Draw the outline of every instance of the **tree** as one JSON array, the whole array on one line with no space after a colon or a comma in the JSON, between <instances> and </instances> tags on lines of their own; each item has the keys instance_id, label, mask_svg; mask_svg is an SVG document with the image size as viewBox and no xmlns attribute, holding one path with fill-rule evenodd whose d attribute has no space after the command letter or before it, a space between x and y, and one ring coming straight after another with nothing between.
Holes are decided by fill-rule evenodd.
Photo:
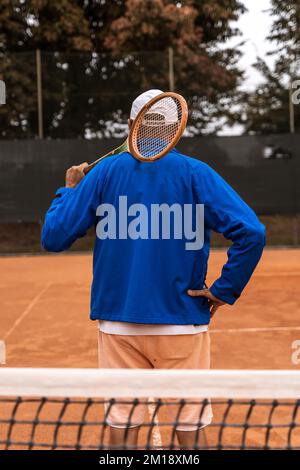
<instances>
[{"instance_id":1,"label":"tree","mask_svg":"<svg viewBox=\"0 0 300 470\"><path fill-rule=\"evenodd\" d=\"M274 19L271 32L267 38L276 44L276 49L271 53L276 55L277 59L276 63L279 71L283 73L287 73L289 69L289 64L294 62L299 59L300 45L300 0L289 0L289 2L283 2L279 0L272 0L271 2L272 6L270 12Z\"/></svg>"},{"instance_id":2,"label":"tree","mask_svg":"<svg viewBox=\"0 0 300 470\"><path fill-rule=\"evenodd\" d=\"M225 47L224 42L238 33L230 24L246 10L239 0L116 0L112 2L107 0L63 0L56 2L45 0L2 0L7 7L0 9L0 20L4 16L7 23L0 23L0 39L6 59L1 65L9 90L13 90L15 111L8 106L1 108L0 121L3 137L35 136L37 126L36 101L35 49L42 49L44 117L45 135L52 137L75 137L113 135L123 132L132 98L149 87L168 89L168 48L173 48L176 83L176 89L188 98L191 110L190 132L199 133L215 132L221 117L228 122L236 118L232 111L239 98L237 88L243 74L236 64L240 54L237 50Z\"/></svg>"},{"instance_id":3,"label":"tree","mask_svg":"<svg viewBox=\"0 0 300 470\"><path fill-rule=\"evenodd\" d=\"M0 134L5 138L11 138L34 137L37 132L37 101L36 78L36 62L35 52L38 47L44 51L54 51L59 50L61 53L71 51L91 50L93 46L90 37L89 25L81 8L71 0L62 0L58 2L52 2L45 0L37 0L15 1L2 0L0 7L0 50L1 58L0 75L5 80L7 92L7 105L0 107ZM60 56L55 56L56 63L55 67L49 57L51 74L48 74L46 63L43 72L44 98L44 123L47 135L51 134L52 130L57 128L57 124L64 108L64 80L66 80L67 71L61 68L61 60Z\"/></svg>"},{"instance_id":4,"label":"tree","mask_svg":"<svg viewBox=\"0 0 300 470\"><path fill-rule=\"evenodd\" d=\"M237 91L238 84L242 77L242 72L237 65L240 54L238 50L221 46L225 41L239 32L231 27L230 22L237 19L245 10L240 2L233 0L188 0L179 2L167 0L127 0L126 5L126 10L124 15L114 21L105 42L106 47L116 56L129 54L128 64L136 63L136 75L142 75L143 79L140 83L142 90L152 86L154 81L157 87L168 88L167 75L167 51L170 46L174 49L174 57L176 89L188 98L189 104L192 111L192 118L190 122L190 131L197 133L206 132L210 129L216 131L218 127L217 122L222 126L224 121L220 124L220 118L235 120L237 116L232 113L233 105L238 102L239 95ZM138 57L130 55L132 51L145 51L143 50L162 51L159 58L153 57L152 67L147 64L147 70L144 65L144 57Z\"/></svg>"},{"instance_id":5,"label":"tree","mask_svg":"<svg viewBox=\"0 0 300 470\"><path fill-rule=\"evenodd\" d=\"M12 51L24 44L25 37L26 23L24 5L20 4L17 8L13 8L11 0L2 0L0 5L0 78L6 82L7 102L6 106L0 106L0 132L4 137L9 137L21 135L26 130L25 117L26 111L31 110L32 98L32 89L30 85L30 73L24 72L26 62L28 70L30 58L24 59L24 64L17 60L17 56L10 55L9 57L5 55L6 51Z\"/></svg>"},{"instance_id":6,"label":"tree","mask_svg":"<svg viewBox=\"0 0 300 470\"><path fill-rule=\"evenodd\" d=\"M255 67L262 73L263 79L263 83L259 85L253 93L248 94L245 98L246 105L244 111L244 117L246 133L252 132L261 134L289 132L289 92L290 82L295 79L300 71L299 53L300 51L300 0L291 0L288 2L283 2L279 0L272 0L272 4L270 12L274 19L271 32L267 39L274 43L277 47L271 53L275 58L275 65L272 71L262 59L258 59ZM300 133L300 110L299 106L294 106L295 114L296 131Z\"/></svg>"}]
</instances>

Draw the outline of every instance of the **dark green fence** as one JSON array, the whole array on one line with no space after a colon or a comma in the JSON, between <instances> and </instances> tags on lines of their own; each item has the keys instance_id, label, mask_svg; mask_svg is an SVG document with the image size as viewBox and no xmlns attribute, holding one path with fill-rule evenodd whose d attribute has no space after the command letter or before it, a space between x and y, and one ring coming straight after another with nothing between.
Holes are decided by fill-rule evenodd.
<instances>
[{"instance_id":1,"label":"dark green fence","mask_svg":"<svg viewBox=\"0 0 300 470\"><path fill-rule=\"evenodd\" d=\"M241 195L249 205L261 215L291 215L300 213L300 135L274 135L269 137L183 138L178 147L184 153L207 163L217 170ZM36 222L42 220L45 211L49 205L57 187L64 185L64 175L67 168L83 161L92 161L118 145L121 140L115 139L67 140L33 140L1 141L0 146L0 222L32 221ZM270 148L274 158L263 158L270 153Z\"/></svg>"}]
</instances>

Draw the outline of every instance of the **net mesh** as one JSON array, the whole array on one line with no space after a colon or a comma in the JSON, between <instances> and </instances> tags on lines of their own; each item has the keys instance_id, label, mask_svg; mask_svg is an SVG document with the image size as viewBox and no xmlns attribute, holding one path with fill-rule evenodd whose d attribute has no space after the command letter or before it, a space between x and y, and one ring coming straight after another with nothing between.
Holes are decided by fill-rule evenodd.
<instances>
[{"instance_id":1,"label":"net mesh","mask_svg":"<svg viewBox=\"0 0 300 470\"><path fill-rule=\"evenodd\" d=\"M136 133L134 135L134 145L140 155L144 158L153 158L165 151L174 140L180 130L183 114L181 102L175 97L167 96L157 101L148 109L146 113L141 116L138 124Z\"/></svg>"},{"instance_id":2,"label":"net mesh","mask_svg":"<svg viewBox=\"0 0 300 470\"><path fill-rule=\"evenodd\" d=\"M64 370L65 377L51 373L47 382L42 375L40 382L37 381L38 375L32 378L32 382L37 382L34 388L30 386L28 373L22 376L22 370L16 370L19 386L14 379L9 390L6 376L0 377L0 449L144 449L273 449L300 450L300 399L296 398L299 387L299 375L284 375L285 382L278 383L278 374L269 376L267 388L257 381L258 399L253 397L255 390L253 382L245 392L244 377L240 377L240 385L237 389L238 380L231 380L231 393L225 373L224 389L220 389L220 378L212 373L209 377L210 389L205 386L206 376L199 376L199 380L204 382L203 390L191 379L189 396L200 390L197 399L182 398L182 390L175 385L174 375L170 374L171 385L161 389L161 395L166 395L173 389L172 398L145 398L138 396L146 390L157 395L157 387L163 387L163 382L155 382L151 386L151 376L146 377L143 371L139 371L144 388L140 393L136 387L136 381L130 382L132 375L128 372L129 384L123 387L127 375L120 372L120 385L117 380L118 374L108 372L102 380L95 379L94 372L85 371L82 388L82 397L70 396L78 392L78 383L74 381L80 377L81 372L74 376L74 371ZM91 383L100 388L99 393L116 395L132 391L129 398L87 397L91 390ZM203 398L203 394L209 390L215 395L225 394L225 398ZM182 382L187 391L189 387L188 376L182 371ZM243 397L249 393L249 398L237 398L240 393ZM16 389L15 395L11 392L5 395L12 388ZM273 398L258 398L266 394ZM211 422L211 407L213 411L213 418ZM35 396L29 396L33 391ZM66 392L64 397L63 388Z\"/></svg>"}]
</instances>

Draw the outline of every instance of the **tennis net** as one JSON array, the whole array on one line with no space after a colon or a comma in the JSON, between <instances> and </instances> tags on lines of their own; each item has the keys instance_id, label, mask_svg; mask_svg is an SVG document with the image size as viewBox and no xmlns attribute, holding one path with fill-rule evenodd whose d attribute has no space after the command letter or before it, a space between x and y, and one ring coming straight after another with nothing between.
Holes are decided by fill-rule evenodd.
<instances>
[{"instance_id":1,"label":"tennis net","mask_svg":"<svg viewBox=\"0 0 300 470\"><path fill-rule=\"evenodd\" d=\"M130 370L92 369L36 369L4 368L0 371L0 449L144 449L300 449L300 371L262 371L228 370L195 371L191 370ZM211 408L214 416L211 422Z\"/></svg>"}]
</instances>

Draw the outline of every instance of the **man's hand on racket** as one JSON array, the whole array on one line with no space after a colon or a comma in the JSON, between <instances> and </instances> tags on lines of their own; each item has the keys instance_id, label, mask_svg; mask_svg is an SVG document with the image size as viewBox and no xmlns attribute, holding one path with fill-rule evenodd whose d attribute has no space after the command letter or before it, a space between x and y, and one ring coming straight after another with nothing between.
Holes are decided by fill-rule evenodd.
<instances>
[{"instance_id":1,"label":"man's hand on racket","mask_svg":"<svg viewBox=\"0 0 300 470\"><path fill-rule=\"evenodd\" d=\"M209 302L210 312L212 318L218 309L218 308L226 304L226 303L217 298L211 293L209 289L205 288L206 289L196 290L189 290L187 291L188 295L192 296L193 297L205 297L207 298Z\"/></svg>"},{"instance_id":2,"label":"man's hand on racket","mask_svg":"<svg viewBox=\"0 0 300 470\"><path fill-rule=\"evenodd\" d=\"M89 167L88 163L85 162L80 165L76 166L73 166L67 170L66 175L65 182L65 186L69 188L75 188L85 175L84 170L88 165Z\"/></svg>"}]
</instances>

